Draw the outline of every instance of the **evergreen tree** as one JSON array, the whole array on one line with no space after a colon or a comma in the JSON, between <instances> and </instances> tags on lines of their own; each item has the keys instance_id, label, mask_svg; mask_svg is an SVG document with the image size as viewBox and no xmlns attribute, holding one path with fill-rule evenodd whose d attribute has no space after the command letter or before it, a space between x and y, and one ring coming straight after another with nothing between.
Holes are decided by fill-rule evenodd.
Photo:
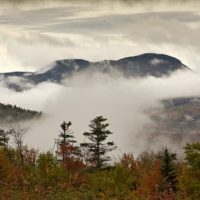
<instances>
[{"instance_id":1,"label":"evergreen tree","mask_svg":"<svg viewBox=\"0 0 200 200\"><path fill-rule=\"evenodd\" d=\"M102 168L104 165L104 163L110 160L110 157L105 154L110 151L111 151L115 148L114 143L115 142L107 142L106 144L105 140L107 139L108 135L112 134L112 132L106 128L110 125L109 124L104 122L108 120L102 116L98 116L91 121L89 125L90 129L90 132L86 132L82 134L87 137L90 141L91 142L86 143L82 143L81 146L82 147L86 149L88 153L88 162L93 166L96 168Z\"/></svg>"},{"instance_id":2,"label":"evergreen tree","mask_svg":"<svg viewBox=\"0 0 200 200\"><path fill-rule=\"evenodd\" d=\"M74 153L75 155L75 151L74 144L76 143L76 139L75 141L73 133L70 129L70 126L73 124L69 121L70 122L63 121L63 122L60 126L62 130L59 136L58 144L59 146L59 150L60 150L59 154L62 154L62 159L63 165L69 158L70 156L71 158Z\"/></svg>"},{"instance_id":3,"label":"evergreen tree","mask_svg":"<svg viewBox=\"0 0 200 200\"><path fill-rule=\"evenodd\" d=\"M73 144L77 142L74 140L74 136L72 131L70 130L70 126L73 124L69 121L68 123L64 121L63 122L60 126L62 130L59 136L60 140L61 145L62 144L67 144L65 143Z\"/></svg>"},{"instance_id":4,"label":"evergreen tree","mask_svg":"<svg viewBox=\"0 0 200 200\"><path fill-rule=\"evenodd\" d=\"M172 189L174 191L178 190L177 189L177 178L175 166L174 162L176 159L176 154L170 153L167 148L166 148L163 153L161 160L162 160L161 169L161 174L162 174L164 178L163 185L163 189Z\"/></svg>"},{"instance_id":5,"label":"evergreen tree","mask_svg":"<svg viewBox=\"0 0 200 200\"><path fill-rule=\"evenodd\" d=\"M9 139L8 134L8 133L2 129L0 129L0 147L3 147L5 150L7 147Z\"/></svg>"},{"instance_id":6,"label":"evergreen tree","mask_svg":"<svg viewBox=\"0 0 200 200\"><path fill-rule=\"evenodd\" d=\"M64 121L61 125L61 130L62 128L61 134L60 132L58 143L59 149L57 153L62 156L62 161L63 165L66 169L68 173L68 180L70 179L71 171L75 169L76 168L77 160L79 160L79 150L78 146L75 146L76 141L72 131L70 130L70 126L73 124L69 121L68 123Z\"/></svg>"}]
</instances>

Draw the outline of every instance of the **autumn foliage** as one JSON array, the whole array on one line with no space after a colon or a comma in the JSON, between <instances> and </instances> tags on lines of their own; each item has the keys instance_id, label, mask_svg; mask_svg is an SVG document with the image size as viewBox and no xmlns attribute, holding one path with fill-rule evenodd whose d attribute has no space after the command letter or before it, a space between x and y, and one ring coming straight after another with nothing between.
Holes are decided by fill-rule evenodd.
<instances>
[{"instance_id":1,"label":"autumn foliage","mask_svg":"<svg viewBox=\"0 0 200 200\"><path fill-rule=\"evenodd\" d=\"M25 145L21 146L21 152L23 160L23 166L19 160L18 148L4 145L0 146L0 199L5 200L30 200L60 200L64 199L81 200L157 200L196 200L200 199L200 143L187 144L185 148L185 159L178 160L175 154L166 148L158 152L143 152L136 158L132 153L128 153L121 155L120 159L103 165L99 168L93 166L87 162L90 154L85 155L81 148L77 143L72 133L69 129L71 122L65 123L61 125L62 131L59 138L56 142L57 147L56 151L40 152Z\"/></svg>"}]
</instances>

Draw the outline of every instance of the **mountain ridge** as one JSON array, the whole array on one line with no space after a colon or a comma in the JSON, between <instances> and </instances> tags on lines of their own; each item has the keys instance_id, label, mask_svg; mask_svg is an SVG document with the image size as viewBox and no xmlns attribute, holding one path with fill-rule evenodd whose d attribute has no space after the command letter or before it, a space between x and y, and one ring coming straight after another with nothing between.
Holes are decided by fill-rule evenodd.
<instances>
[{"instance_id":1,"label":"mountain ridge","mask_svg":"<svg viewBox=\"0 0 200 200\"><path fill-rule=\"evenodd\" d=\"M112 73L112 69L119 71L123 76L128 77L138 77L153 76L157 78L170 75L174 72L178 70L191 70L187 66L183 64L180 60L174 57L168 55L162 54L150 53L146 53L140 55L127 57L116 60L105 60L93 62L87 60L81 59L67 59L59 60L55 61L53 67L42 72L38 71L34 72L18 72L0 73L1 80L5 80L11 77L15 77L22 78L26 81L34 84L38 84L42 82L48 81L57 83L61 83L63 79L69 77L77 72L83 71L88 69L92 69L100 72L107 73ZM14 86L12 82L12 88ZM17 84L16 86L15 90L17 88Z\"/></svg>"}]
</instances>

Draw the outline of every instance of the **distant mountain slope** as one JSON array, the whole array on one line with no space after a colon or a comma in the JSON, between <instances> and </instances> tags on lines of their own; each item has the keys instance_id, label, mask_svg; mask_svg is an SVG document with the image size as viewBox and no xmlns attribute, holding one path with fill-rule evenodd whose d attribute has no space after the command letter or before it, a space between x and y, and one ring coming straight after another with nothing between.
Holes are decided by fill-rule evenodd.
<instances>
[{"instance_id":1,"label":"distant mountain slope","mask_svg":"<svg viewBox=\"0 0 200 200\"><path fill-rule=\"evenodd\" d=\"M190 98L180 98L168 100L163 101L165 108L164 110L156 110L150 114L151 118L154 122L153 128L152 126L148 127L149 133L149 138L152 142L159 141L159 139L165 140L166 142L176 144L177 146L182 145L184 146L186 142L192 142L200 140L200 98L196 97L192 97Z\"/></svg>"},{"instance_id":2,"label":"distant mountain slope","mask_svg":"<svg viewBox=\"0 0 200 200\"><path fill-rule=\"evenodd\" d=\"M53 67L44 71L39 71L34 73L24 72L18 72L4 73L0 74L1 80L5 80L13 77L23 78L23 80L31 83L36 84L46 81L50 81L60 83L64 77L68 77L76 73L84 70L89 69L100 71L105 73L112 72L113 69L118 71L122 73L122 75L129 77L140 77L149 76L160 77L169 75L178 70L190 69L181 62L181 61L173 57L162 54L158 54L150 53L148 54L144 54L137 56L129 57L118 60L106 60L98 62L90 62L86 60L78 59L71 59L59 60L54 63ZM15 84L11 84L7 83L11 87L15 87ZM18 88L19 84L16 84L16 89Z\"/></svg>"},{"instance_id":3,"label":"distant mountain slope","mask_svg":"<svg viewBox=\"0 0 200 200\"><path fill-rule=\"evenodd\" d=\"M0 103L0 124L6 123L10 121L14 121L15 122L28 120L38 118L41 116L41 113L36 111L27 110L19 107L8 104L7 105Z\"/></svg>"},{"instance_id":4,"label":"distant mountain slope","mask_svg":"<svg viewBox=\"0 0 200 200\"><path fill-rule=\"evenodd\" d=\"M98 71L104 72L108 72L112 69L116 69L123 73L123 75L130 76L146 76L151 75L157 77L168 75L177 70L184 69L188 69L181 61L177 59L167 55L159 54L145 54L137 56L124 58L119 60L106 60L98 62L90 62L86 60L77 59L71 60L68 59L56 61L55 66L52 68L40 74L34 74L33 77L34 81L39 82L43 81L50 80L58 82L65 76L69 76L78 71L82 71L89 68L94 69Z\"/></svg>"}]
</instances>

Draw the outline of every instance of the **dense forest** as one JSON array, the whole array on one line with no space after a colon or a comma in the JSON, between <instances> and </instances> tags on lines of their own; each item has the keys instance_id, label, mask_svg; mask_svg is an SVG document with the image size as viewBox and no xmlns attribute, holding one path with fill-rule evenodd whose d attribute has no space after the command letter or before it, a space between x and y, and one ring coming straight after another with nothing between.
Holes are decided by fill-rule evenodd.
<instances>
[{"instance_id":1,"label":"dense forest","mask_svg":"<svg viewBox=\"0 0 200 200\"><path fill-rule=\"evenodd\" d=\"M29 120L35 118L37 118L41 116L41 112L34 111L25 109L18 107L15 104L14 106L9 104L4 104L0 103L0 123L6 123L10 121L20 121Z\"/></svg>"},{"instance_id":2,"label":"dense forest","mask_svg":"<svg viewBox=\"0 0 200 200\"><path fill-rule=\"evenodd\" d=\"M108 154L116 148L114 141L110 141L109 137L112 133L109 129L109 125L106 118L99 116L89 122L89 130L83 133L85 137L84 143L78 144L71 129L72 123L63 121L60 126L60 132L55 143L56 151L40 152L25 145L23 138L25 132L18 123L11 124L9 130L0 129L0 199L3 200L46 200L80 200L144 200L196 200L200 199L200 142L188 144L184 147L185 159L179 160L175 154L166 148L157 152L146 151L142 153L136 158L131 152L122 154L120 158L114 162ZM15 147L9 146L9 140L13 137L15 143Z\"/></svg>"}]
</instances>

